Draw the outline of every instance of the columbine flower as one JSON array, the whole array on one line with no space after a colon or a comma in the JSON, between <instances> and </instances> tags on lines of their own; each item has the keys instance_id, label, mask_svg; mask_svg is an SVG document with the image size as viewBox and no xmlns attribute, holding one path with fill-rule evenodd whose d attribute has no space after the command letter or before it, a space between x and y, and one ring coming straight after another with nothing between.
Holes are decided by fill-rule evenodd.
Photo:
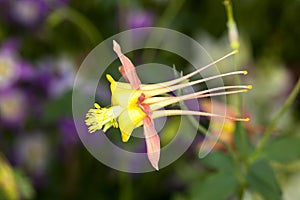
<instances>
[{"instance_id":1,"label":"columbine flower","mask_svg":"<svg viewBox=\"0 0 300 200\"><path fill-rule=\"evenodd\" d=\"M227 116L222 116L211 113L187 110L159 110L162 108L185 100L196 99L214 96L246 92L253 86L240 85L236 86L228 86L218 87L180 96L161 96L170 92L220 77L241 74L247 75L247 71L239 71L231 72L210 77L190 82L183 82L195 75L227 57L237 53L237 51L234 51L214 62L204 67L177 79L157 84L142 84L137 75L133 63L122 53L121 48L118 43L114 41L113 48L121 61L122 65L119 69L121 73L129 84L115 81L108 73L106 76L111 85L112 98L111 99L112 107L106 108L101 108L99 104L95 103L94 108L89 110L86 116L86 123L89 127L89 132L92 133L98 130L102 130L105 132L112 127L120 129L123 142L127 142L133 130L137 127L143 125L145 140L146 140L147 154L150 162L154 168L158 170L158 165L160 154L160 139L154 127L153 119L167 116L182 115L189 115L223 117L243 121L249 121L249 118L235 118Z\"/></svg>"}]
</instances>

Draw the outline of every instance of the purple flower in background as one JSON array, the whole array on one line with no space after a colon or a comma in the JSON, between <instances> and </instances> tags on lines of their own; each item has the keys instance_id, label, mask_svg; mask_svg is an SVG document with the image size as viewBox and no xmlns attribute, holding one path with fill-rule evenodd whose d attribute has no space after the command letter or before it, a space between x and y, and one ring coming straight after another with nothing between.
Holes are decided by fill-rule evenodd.
<instances>
[{"instance_id":1,"label":"purple flower in background","mask_svg":"<svg viewBox=\"0 0 300 200\"><path fill-rule=\"evenodd\" d=\"M21 80L31 80L34 76L35 71L32 65L28 62L20 58L19 53L19 51L21 43L19 39L13 38L9 38L4 41L1 45L0 50L0 91L8 88L12 86L17 82Z\"/></svg>"},{"instance_id":2,"label":"purple flower in background","mask_svg":"<svg viewBox=\"0 0 300 200\"><path fill-rule=\"evenodd\" d=\"M79 137L78 137L74 122L72 118L63 118L59 120L58 125L60 132L60 133L62 136L62 140L63 146L67 146L77 144L79 140Z\"/></svg>"},{"instance_id":3,"label":"purple flower in background","mask_svg":"<svg viewBox=\"0 0 300 200\"><path fill-rule=\"evenodd\" d=\"M12 1L11 6L10 18L14 21L22 25L27 26L33 26L41 23L49 11L49 10L45 2L41 0L16 0Z\"/></svg>"},{"instance_id":4,"label":"purple flower in background","mask_svg":"<svg viewBox=\"0 0 300 200\"><path fill-rule=\"evenodd\" d=\"M66 58L62 58L58 60L57 61L55 65L54 64L55 75L49 87L50 96L55 97L59 96L72 89L76 73L75 69L75 65L73 61L70 59Z\"/></svg>"},{"instance_id":5,"label":"purple flower in background","mask_svg":"<svg viewBox=\"0 0 300 200\"><path fill-rule=\"evenodd\" d=\"M35 81L36 84L37 82L42 91L45 91L47 96L51 98L56 98L60 96L66 92L72 89L74 80L76 73L75 69L75 65L71 59L65 58L53 59L55 58L51 58L44 60L39 64L40 66L36 74Z\"/></svg>"},{"instance_id":6,"label":"purple flower in background","mask_svg":"<svg viewBox=\"0 0 300 200\"><path fill-rule=\"evenodd\" d=\"M51 84L54 77L53 71L52 71L51 67L42 66L37 68L33 78L30 83L32 92L33 92L33 95L48 98L49 96L49 88Z\"/></svg>"},{"instance_id":7,"label":"purple flower in background","mask_svg":"<svg viewBox=\"0 0 300 200\"><path fill-rule=\"evenodd\" d=\"M147 11L140 11L132 10L134 11L129 11L127 18L127 27L130 28L135 28L146 27L153 26L154 20L154 16L151 12Z\"/></svg>"},{"instance_id":8,"label":"purple flower in background","mask_svg":"<svg viewBox=\"0 0 300 200\"><path fill-rule=\"evenodd\" d=\"M44 0L44 1L48 6L50 8L54 8L52 9L60 7L65 6L69 3L69 0Z\"/></svg>"},{"instance_id":9,"label":"purple flower in background","mask_svg":"<svg viewBox=\"0 0 300 200\"><path fill-rule=\"evenodd\" d=\"M17 53L18 45L19 47L17 40L11 39L9 39L2 43L0 50L0 90L3 90L11 86L18 80L20 73L20 62Z\"/></svg>"},{"instance_id":10,"label":"purple flower in background","mask_svg":"<svg viewBox=\"0 0 300 200\"><path fill-rule=\"evenodd\" d=\"M32 66L32 64L27 61L21 60L23 61L19 61L19 69L20 73L19 80L25 82L23 81L27 82L33 80L33 77L34 79L36 73L36 69Z\"/></svg>"},{"instance_id":11,"label":"purple flower in background","mask_svg":"<svg viewBox=\"0 0 300 200\"><path fill-rule=\"evenodd\" d=\"M10 11L9 12L8 17L13 21L21 25L28 27L35 27L40 25L46 18L51 12L53 10L63 6L67 5L68 1L69 0L10 0L8 6Z\"/></svg>"}]
</instances>

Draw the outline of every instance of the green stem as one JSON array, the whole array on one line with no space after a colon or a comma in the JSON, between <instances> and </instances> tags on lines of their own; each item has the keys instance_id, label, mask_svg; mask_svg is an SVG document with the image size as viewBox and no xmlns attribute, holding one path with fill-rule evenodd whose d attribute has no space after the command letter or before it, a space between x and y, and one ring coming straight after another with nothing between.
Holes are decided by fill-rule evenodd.
<instances>
[{"instance_id":1,"label":"green stem","mask_svg":"<svg viewBox=\"0 0 300 200\"><path fill-rule=\"evenodd\" d=\"M280 110L267 128L264 133L262 138L258 144L257 147L257 152L258 154L260 150L261 151L266 144L270 136L274 130L274 129L278 123L281 118L286 112L290 107L296 98L300 91L300 79L298 79L297 83L289 96Z\"/></svg>"},{"instance_id":2,"label":"green stem","mask_svg":"<svg viewBox=\"0 0 300 200\"><path fill-rule=\"evenodd\" d=\"M186 0L173 0L172 2L171 0L166 9L156 24L157 27L169 27L171 23L176 17L178 13L183 5L185 1ZM146 61L150 61L155 57L155 53L153 52L147 52L146 50L142 56L142 60ZM150 46L147 44L151 44L153 40L154 40L156 36L155 32L152 34L150 34L146 42L146 46Z\"/></svg>"},{"instance_id":3,"label":"green stem","mask_svg":"<svg viewBox=\"0 0 300 200\"><path fill-rule=\"evenodd\" d=\"M245 187L243 184L238 192L238 198L239 200L243 200L244 198Z\"/></svg>"},{"instance_id":4,"label":"green stem","mask_svg":"<svg viewBox=\"0 0 300 200\"><path fill-rule=\"evenodd\" d=\"M162 16L157 23L157 26L164 27L168 27L174 19L175 18L177 14L180 10L185 1L186 0L179 0L175 1L170 1L169 5L168 6L164 12Z\"/></svg>"},{"instance_id":5,"label":"green stem","mask_svg":"<svg viewBox=\"0 0 300 200\"><path fill-rule=\"evenodd\" d=\"M228 21L234 21L233 13L232 9L232 5L230 0L224 0L224 5L227 13L227 17Z\"/></svg>"},{"instance_id":6,"label":"green stem","mask_svg":"<svg viewBox=\"0 0 300 200\"><path fill-rule=\"evenodd\" d=\"M119 177L120 189L119 200L129 200L133 199L132 190L132 184L131 180L129 176L130 175L122 172L119 172Z\"/></svg>"},{"instance_id":7,"label":"green stem","mask_svg":"<svg viewBox=\"0 0 300 200\"><path fill-rule=\"evenodd\" d=\"M58 9L53 12L48 16L47 21L52 27L56 26L65 20L67 20L71 22L84 32L86 35L90 40L92 44L96 44L101 41L102 41L102 37L100 33L94 24L89 21L86 17L79 12L69 7L63 7L65 8Z\"/></svg>"}]
</instances>

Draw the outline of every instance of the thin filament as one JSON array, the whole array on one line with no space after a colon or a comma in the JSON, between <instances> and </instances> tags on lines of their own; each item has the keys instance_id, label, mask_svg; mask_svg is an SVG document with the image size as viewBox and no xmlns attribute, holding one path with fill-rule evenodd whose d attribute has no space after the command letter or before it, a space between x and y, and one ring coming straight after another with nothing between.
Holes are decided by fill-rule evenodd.
<instances>
[{"instance_id":1,"label":"thin filament","mask_svg":"<svg viewBox=\"0 0 300 200\"><path fill-rule=\"evenodd\" d=\"M217 117L224 118L236 121L248 121L251 119L247 118L237 118L229 116L225 116L211 113L205 112L194 111L186 110L161 110L153 112L152 119L168 116L185 115L203 116L210 117Z\"/></svg>"},{"instance_id":2,"label":"thin filament","mask_svg":"<svg viewBox=\"0 0 300 200\"><path fill-rule=\"evenodd\" d=\"M143 86L142 90L149 90L158 89L162 87L166 87L169 86L174 85L183 81L210 67L223 60L233 55L239 53L237 52L239 51L235 50L233 51L213 62L201 68L196 70L196 71L191 72L191 73L176 79L171 81L167 81L160 84L161 85L152 84Z\"/></svg>"},{"instance_id":3,"label":"thin filament","mask_svg":"<svg viewBox=\"0 0 300 200\"><path fill-rule=\"evenodd\" d=\"M201 83L218 78L233 75L243 74L246 75L247 73L247 71L234 71L236 72L231 72L223 74L221 74L217 75L202 79L186 83L182 83L182 84L175 85L168 87L162 87L159 89L153 90L148 92L148 91L143 92L149 97L150 96L154 96L162 94L176 90L180 89L197 84Z\"/></svg>"},{"instance_id":4,"label":"thin filament","mask_svg":"<svg viewBox=\"0 0 300 200\"><path fill-rule=\"evenodd\" d=\"M194 93L176 97L170 97L164 101L152 104L150 106L152 110L156 110L169 105L182 101L201 98L212 96L217 96L229 94L240 93L247 92L247 91L252 88L249 86L222 86L224 87L220 87L206 90ZM244 90L228 91L218 93L206 94L208 93L220 90L225 90L228 89L242 89ZM145 103L147 103L147 99L146 98Z\"/></svg>"}]
</instances>

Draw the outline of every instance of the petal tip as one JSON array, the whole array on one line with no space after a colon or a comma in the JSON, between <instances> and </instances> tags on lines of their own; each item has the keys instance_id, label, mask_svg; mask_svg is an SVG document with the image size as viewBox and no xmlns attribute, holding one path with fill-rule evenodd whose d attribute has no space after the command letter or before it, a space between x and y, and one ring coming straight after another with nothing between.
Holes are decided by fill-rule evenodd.
<instances>
[{"instance_id":1,"label":"petal tip","mask_svg":"<svg viewBox=\"0 0 300 200\"><path fill-rule=\"evenodd\" d=\"M123 130L121 130L121 134L122 142L128 142L129 138L130 138L130 134L127 133Z\"/></svg>"},{"instance_id":2,"label":"petal tip","mask_svg":"<svg viewBox=\"0 0 300 200\"><path fill-rule=\"evenodd\" d=\"M110 74L106 74L106 76L107 80L111 83L115 82L115 81Z\"/></svg>"},{"instance_id":3,"label":"petal tip","mask_svg":"<svg viewBox=\"0 0 300 200\"><path fill-rule=\"evenodd\" d=\"M153 159L149 159L150 162L153 167L154 169L155 167L155 170L159 171L159 167L158 164L159 160Z\"/></svg>"},{"instance_id":4,"label":"petal tip","mask_svg":"<svg viewBox=\"0 0 300 200\"><path fill-rule=\"evenodd\" d=\"M113 49L118 55L121 54L121 48L119 44L114 40L113 41Z\"/></svg>"},{"instance_id":5,"label":"petal tip","mask_svg":"<svg viewBox=\"0 0 300 200\"><path fill-rule=\"evenodd\" d=\"M159 171L159 165L158 167L159 160L160 159L155 157L157 156L151 157L148 153L148 158L152 167L156 169L155 170Z\"/></svg>"}]
</instances>

